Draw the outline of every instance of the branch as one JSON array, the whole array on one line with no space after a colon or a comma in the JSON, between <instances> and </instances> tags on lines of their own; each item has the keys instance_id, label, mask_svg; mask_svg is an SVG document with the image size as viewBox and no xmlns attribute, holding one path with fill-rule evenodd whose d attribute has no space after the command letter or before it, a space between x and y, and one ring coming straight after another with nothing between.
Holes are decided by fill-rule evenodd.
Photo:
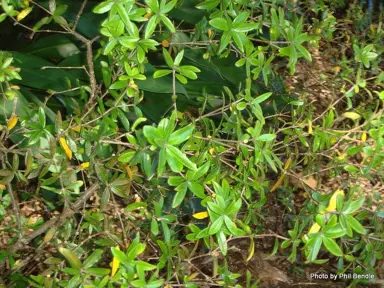
<instances>
[{"instance_id":1,"label":"branch","mask_svg":"<svg viewBox=\"0 0 384 288\"><path fill-rule=\"evenodd\" d=\"M38 229L25 236L20 239L11 247L10 247L9 251L14 253L21 249L22 247L27 245L34 239L48 230L54 226L58 227L62 226L67 219L71 217L77 212L81 209L84 204L95 191L99 189L99 184L94 184L80 196L72 206L71 208L68 207L64 209L61 215L57 218L51 219L45 223Z\"/></svg>"},{"instance_id":2,"label":"branch","mask_svg":"<svg viewBox=\"0 0 384 288\"><path fill-rule=\"evenodd\" d=\"M77 15L76 16L75 22L74 22L72 30L75 31L76 29L81 16L87 3L87 0L84 0L79 10Z\"/></svg>"},{"instance_id":3,"label":"branch","mask_svg":"<svg viewBox=\"0 0 384 288\"><path fill-rule=\"evenodd\" d=\"M22 236L21 233L21 218L20 214L19 205L15 192L14 192L10 183L9 183L5 185L10 196L13 209L13 210L15 214L18 231L18 239L20 240ZM2 164L2 168L6 170L7 168L5 162L5 158L4 160L5 155L3 154Z\"/></svg>"}]
</instances>

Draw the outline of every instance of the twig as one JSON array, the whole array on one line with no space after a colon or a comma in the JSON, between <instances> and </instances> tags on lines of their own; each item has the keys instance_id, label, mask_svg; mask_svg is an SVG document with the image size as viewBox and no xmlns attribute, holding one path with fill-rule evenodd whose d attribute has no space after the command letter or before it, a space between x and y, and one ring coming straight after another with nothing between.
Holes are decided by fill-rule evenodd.
<instances>
[{"instance_id":1,"label":"twig","mask_svg":"<svg viewBox=\"0 0 384 288\"><path fill-rule=\"evenodd\" d=\"M9 250L14 253L21 249L22 247L27 245L34 239L40 235L44 233L52 227L54 226L58 228L63 225L66 220L74 215L78 210L82 208L83 205L95 191L100 187L98 183L92 185L89 189L84 192L70 208L69 207L65 208L59 218L55 218L51 219L45 223L38 229L25 236L20 239L12 246L11 246Z\"/></svg>"},{"instance_id":2,"label":"twig","mask_svg":"<svg viewBox=\"0 0 384 288\"><path fill-rule=\"evenodd\" d=\"M22 236L21 229L21 218L20 213L19 206L16 195L14 192L10 183L6 184L7 190L11 198L11 201L14 212L15 213L18 230L18 239L20 240ZM5 162L5 155L3 154L2 164L2 168L5 169L7 169Z\"/></svg>"},{"instance_id":3,"label":"twig","mask_svg":"<svg viewBox=\"0 0 384 288\"><path fill-rule=\"evenodd\" d=\"M87 74L89 77L89 74L85 66L76 67L66 66L44 66L40 68L41 70L50 69L64 69L73 70L77 69L84 70Z\"/></svg>"},{"instance_id":4,"label":"twig","mask_svg":"<svg viewBox=\"0 0 384 288\"><path fill-rule=\"evenodd\" d=\"M75 31L76 29L81 16L87 3L87 0L84 0L79 10L77 15L76 16L75 22L74 22L72 30Z\"/></svg>"}]
</instances>

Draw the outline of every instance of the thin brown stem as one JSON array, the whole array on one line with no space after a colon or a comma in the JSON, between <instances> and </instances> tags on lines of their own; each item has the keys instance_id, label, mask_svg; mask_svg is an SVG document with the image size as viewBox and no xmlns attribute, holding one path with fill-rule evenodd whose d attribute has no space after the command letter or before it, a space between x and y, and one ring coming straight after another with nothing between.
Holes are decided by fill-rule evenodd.
<instances>
[{"instance_id":1,"label":"thin brown stem","mask_svg":"<svg viewBox=\"0 0 384 288\"><path fill-rule=\"evenodd\" d=\"M72 28L73 31L75 31L79 22L81 16L87 3L87 0L84 0L76 16L76 18Z\"/></svg>"}]
</instances>

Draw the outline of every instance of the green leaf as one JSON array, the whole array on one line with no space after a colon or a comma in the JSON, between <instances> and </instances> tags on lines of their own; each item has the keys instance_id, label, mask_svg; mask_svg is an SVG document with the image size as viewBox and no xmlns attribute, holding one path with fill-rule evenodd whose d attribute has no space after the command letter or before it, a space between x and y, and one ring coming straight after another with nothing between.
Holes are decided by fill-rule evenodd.
<instances>
[{"instance_id":1,"label":"green leaf","mask_svg":"<svg viewBox=\"0 0 384 288\"><path fill-rule=\"evenodd\" d=\"M118 42L118 40L116 39L114 39L110 41L104 46L104 49L103 53L104 55L108 55L116 45Z\"/></svg>"},{"instance_id":2,"label":"green leaf","mask_svg":"<svg viewBox=\"0 0 384 288\"><path fill-rule=\"evenodd\" d=\"M160 132L158 128L152 126L146 125L148 126L144 126L143 131L143 133L146 138L151 145L157 146L157 145L154 141L155 139L162 138L162 134Z\"/></svg>"},{"instance_id":3,"label":"green leaf","mask_svg":"<svg viewBox=\"0 0 384 288\"><path fill-rule=\"evenodd\" d=\"M172 68L174 67L174 63L172 59L172 58L167 50L163 48L163 55L164 59L169 67Z\"/></svg>"},{"instance_id":4,"label":"green leaf","mask_svg":"<svg viewBox=\"0 0 384 288\"><path fill-rule=\"evenodd\" d=\"M129 205L125 208L123 209L127 212L131 212L140 208L146 208L147 206L148 205L144 202L135 202Z\"/></svg>"},{"instance_id":5,"label":"green leaf","mask_svg":"<svg viewBox=\"0 0 384 288\"><path fill-rule=\"evenodd\" d=\"M158 176L162 175L165 169L165 164L167 159L166 156L166 152L165 148L161 148L159 154L159 163L157 165L157 172Z\"/></svg>"},{"instance_id":6,"label":"green leaf","mask_svg":"<svg viewBox=\"0 0 384 288\"><path fill-rule=\"evenodd\" d=\"M130 262L126 255L121 251L120 250L113 247L112 246L111 251L113 255L118 261L127 266L128 264L129 266Z\"/></svg>"},{"instance_id":7,"label":"green leaf","mask_svg":"<svg viewBox=\"0 0 384 288\"><path fill-rule=\"evenodd\" d=\"M219 247L221 251L224 256L227 254L228 247L228 243L227 242L226 237L223 231L221 231L217 234L217 238L219 246Z\"/></svg>"},{"instance_id":8,"label":"green leaf","mask_svg":"<svg viewBox=\"0 0 384 288\"><path fill-rule=\"evenodd\" d=\"M157 236L159 232L159 228L158 223L156 219L152 218L151 223L151 233L156 236L156 234Z\"/></svg>"},{"instance_id":9,"label":"green leaf","mask_svg":"<svg viewBox=\"0 0 384 288\"><path fill-rule=\"evenodd\" d=\"M260 135L257 139L264 142L268 142L273 140L277 137L276 136L275 134L262 134L264 135Z\"/></svg>"},{"instance_id":10,"label":"green leaf","mask_svg":"<svg viewBox=\"0 0 384 288\"><path fill-rule=\"evenodd\" d=\"M134 36L123 36L118 38L119 42L122 46L132 49L137 46L136 45L135 43L137 43L140 39L141 38Z\"/></svg>"},{"instance_id":11,"label":"green leaf","mask_svg":"<svg viewBox=\"0 0 384 288\"><path fill-rule=\"evenodd\" d=\"M308 247L311 249L309 255L309 260L311 261L315 261L320 250L322 243L323 238L320 236L312 238L307 242Z\"/></svg>"},{"instance_id":12,"label":"green leaf","mask_svg":"<svg viewBox=\"0 0 384 288\"><path fill-rule=\"evenodd\" d=\"M222 18L215 18L210 21L209 22L210 25L217 29L225 31L228 31L229 27L228 26L227 20Z\"/></svg>"},{"instance_id":13,"label":"green leaf","mask_svg":"<svg viewBox=\"0 0 384 288\"><path fill-rule=\"evenodd\" d=\"M242 203L242 201L240 197L236 202L231 203L228 207L225 212L226 212L227 215L232 215L236 213L240 210Z\"/></svg>"},{"instance_id":14,"label":"green leaf","mask_svg":"<svg viewBox=\"0 0 384 288\"><path fill-rule=\"evenodd\" d=\"M323 237L323 242L325 246L333 255L338 256L343 256L343 253L341 249L337 243L336 242L336 241L330 238Z\"/></svg>"},{"instance_id":15,"label":"green leaf","mask_svg":"<svg viewBox=\"0 0 384 288\"><path fill-rule=\"evenodd\" d=\"M176 31L174 26L170 19L164 15L160 15L162 23L166 26L171 33L175 33Z\"/></svg>"},{"instance_id":16,"label":"green leaf","mask_svg":"<svg viewBox=\"0 0 384 288\"><path fill-rule=\"evenodd\" d=\"M346 214L351 214L355 212L359 209L361 208L364 203L365 199L366 198L362 197L355 201L354 201L348 205L344 210L343 208L343 213Z\"/></svg>"},{"instance_id":17,"label":"green leaf","mask_svg":"<svg viewBox=\"0 0 384 288\"><path fill-rule=\"evenodd\" d=\"M114 4L114 2L110 1L106 1L101 3L95 7L94 6L93 12L97 14L102 14L107 12L111 9Z\"/></svg>"},{"instance_id":18,"label":"green leaf","mask_svg":"<svg viewBox=\"0 0 384 288\"><path fill-rule=\"evenodd\" d=\"M207 196L204 193L204 187L200 184L196 182L192 181L190 182L188 182L188 187L192 192L193 194L201 199L203 199Z\"/></svg>"},{"instance_id":19,"label":"green leaf","mask_svg":"<svg viewBox=\"0 0 384 288\"><path fill-rule=\"evenodd\" d=\"M188 125L172 133L169 139L168 143L172 145L178 145L188 140L191 136L195 128L195 126L193 125Z\"/></svg>"},{"instance_id":20,"label":"green leaf","mask_svg":"<svg viewBox=\"0 0 384 288\"><path fill-rule=\"evenodd\" d=\"M173 186L177 186L184 182L184 178L180 176L170 176L168 179L168 185Z\"/></svg>"},{"instance_id":21,"label":"green leaf","mask_svg":"<svg viewBox=\"0 0 384 288\"><path fill-rule=\"evenodd\" d=\"M205 1L197 5L196 8L200 9L211 10L217 7L217 6L220 2L220 0L209 0Z\"/></svg>"},{"instance_id":22,"label":"green leaf","mask_svg":"<svg viewBox=\"0 0 384 288\"><path fill-rule=\"evenodd\" d=\"M125 88L129 85L128 84L126 81L117 81L113 83L109 88L109 89L113 90Z\"/></svg>"},{"instance_id":23,"label":"green leaf","mask_svg":"<svg viewBox=\"0 0 384 288\"><path fill-rule=\"evenodd\" d=\"M179 81L183 84L187 84L188 80L183 76L179 74L176 74L176 77L178 80Z\"/></svg>"},{"instance_id":24,"label":"green leaf","mask_svg":"<svg viewBox=\"0 0 384 288\"><path fill-rule=\"evenodd\" d=\"M180 150L175 147L171 145L167 145L166 148L170 156L174 157L174 158L185 166L192 170L196 171L197 169L196 164L190 161Z\"/></svg>"},{"instance_id":25,"label":"green leaf","mask_svg":"<svg viewBox=\"0 0 384 288\"><path fill-rule=\"evenodd\" d=\"M135 130L139 124L140 125L142 123L146 122L147 120L148 119L144 117L140 117L136 119L132 126L131 131L135 131Z\"/></svg>"},{"instance_id":26,"label":"green leaf","mask_svg":"<svg viewBox=\"0 0 384 288\"><path fill-rule=\"evenodd\" d=\"M39 123L41 127L45 127L46 125L46 118L44 110L42 107L39 107L38 114Z\"/></svg>"},{"instance_id":27,"label":"green leaf","mask_svg":"<svg viewBox=\"0 0 384 288\"><path fill-rule=\"evenodd\" d=\"M130 262L134 260L137 256L144 252L145 248L146 248L146 244L140 243L137 244L129 247L127 252L127 256L126 256L128 261Z\"/></svg>"},{"instance_id":28,"label":"green leaf","mask_svg":"<svg viewBox=\"0 0 384 288\"><path fill-rule=\"evenodd\" d=\"M173 200L172 208L175 208L179 206L184 199L187 192L187 182L184 182L178 186L175 190L177 191Z\"/></svg>"},{"instance_id":29,"label":"green leaf","mask_svg":"<svg viewBox=\"0 0 384 288\"><path fill-rule=\"evenodd\" d=\"M190 65L184 65L180 67L180 70L189 70L196 73L201 72L201 70L194 66Z\"/></svg>"},{"instance_id":30,"label":"green leaf","mask_svg":"<svg viewBox=\"0 0 384 288\"><path fill-rule=\"evenodd\" d=\"M159 5L158 0L147 0L145 1L150 8L153 12L158 13L159 11Z\"/></svg>"},{"instance_id":31,"label":"green leaf","mask_svg":"<svg viewBox=\"0 0 384 288\"><path fill-rule=\"evenodd\" d=\"M258 29L259 25L258 23L244 23L239 25L238 25L233 29L232 30L236 32L241 33L248 32L252 30Z\"/></svg>"},{"instance_id":32,"label":"green leaf","mask_svg":"<svg viewBox=\"0 0 384 288\"><path fill-rule=\"evenodd\" d=\"M248 18L250 13L248 12L250 11L243 11L241 12L237 15L233 21L233 25L237 27L240 24L242 24L246 22Z\"/></svg>"},{"instance_id":33,"label":"green leaf","mask_svg":"<svg viewBox=\"0 0 384 288\"><path fill-rule=\"evenodd\" d=\"M86 271L86 273L90 273L92 275L101 277L109 274L110 273L110 269L106 268L88 268Z\"/></svg>"},{"instance_id":34,"label":"green leaf","mask_svg":"<svg viewBox=\"0 0 384 288\"><path fill-rule=\"evenodd\" d=\"M218 218L212 223L212 224L209 229L209 234L212 235L217 234L215 233L219 232L222 227L223 223L223 216L222 216Z\"/></svg>"},{"instance_id":35,"label":"green leaf","mask_svg":"<svg viewBox=\"0 0 384 288\"><path fill-rule=\"evenodd\" d=\"M259 104L267 100L272 94L272 92L267 92L269 93L265 93L259 96L253 100L252 100L251 104L252 102L252 104L257 103Z\"/></svg>"},{"instance_id":36,"label":"green leaf","mask_svg":"<svg viewBox=\"0 0 384 288\"><path fill-rule=\"evenodd\" d=\"M230 232L231 233L233 234L231 235L237 235L237 228L235 224L229 217L225 215L224 217L224 221L227 228Z\"/></svg>"},{"instance_id":37,"label":"green leaf","mask_svg":"<svg viewBox=\"0 0 384 288\"><path fill-rule=\"evenodd\" d=\"M210 167L210 162L206 162L205 164L200 167L199 168L196 172L192 174L191 179L192 180L197 180L204 176L208 171Z\"/></svg>"},{"instance_id":38,"label":"green leaf","mask_svg":"<svg viewBox=\"0 0 384 288\"><path fill-rule=\"evenodd\" d=\"M296 47L301 54L303 55L306 60L311 61L312 61L312 59L311 55L308 50L301 45L300 44L296 44Z\"/></svg>"},{"instance_id":39,"label":"green leaf","mask_svg":"<svg viewBox=\"0 0 384 288\"><path fill-rule=\"evenodd\" d=\"M329 228L327 225L324 229L324 233L325 237L330 238L339 238L345 235L346 234L345 230L340 224L336 224L336 225Z\"/></svg>"},{"instance_id":40,"label":"green leaf","mask_svg":"<svg viewBox=\"0 0 384 288\"><path fill-rule=\"evenodd\" d=\"M160 12L163 14L167 14L169 12L173 9L177 2L177 0L173 0L169 2L168 2Z\"/></svg>"},{"instance_id":41,"label":"green leaf","mask_svg":"<svg viewBox=\"0 0 384 288\"><path fill-rule=\"evenodd\" d=\"M148 22L147 23L146 29L145 32L145 39L146 39L150 38L153 33L155 30L157 25L156 22L156 18L157 18L156 16L152 16Z\"/></svg>"},{"instance_id":42,"label":"green leaf","mask_svg":"<svg viewBox=\"0 0 384 288\"><path fill-rule=\"evenodd\" d=\"M172 73L172 70L158 70L154 73L153 78L156 79L162 77L163 77Z\"/></svg>"},{"instance_id":43,"label":"green leaf","mask_svg":"<svg viewBox=\"0 0 384 288\"><path fill-rule=\"evenodd\" d=\"M129 163L133 158L136 154L136 151L127 151L125 152L119 156L118 161L119 161L123 163Z\"/></svg>"},{"instance_id":44,"label":"green leaf","mask_svg":"<svg viewBox=\"0 0 384 288\"><path fill-rule=\"evenodd\" d=\"M135 35L136 33L135 29L136 30L137 29L134 24L130 21L129 16L126 9L125 8L122 3L117 3L117 10L119 15L123 21L128 30L131 35Z\"/></svg>"},{"instance_id":45,"label":"green leaf","mask_svg":"<svg viewBox=\"0 0 384 288\"><path fill-rule=\"evenodd\" d=\"M77 255L73 252L65 248L60 248L59 250L61 254L65 257L73 269L74 268L79 269L83 267L83 265Z\"/></svg>"},{"instance_id":46,"label":"green leaf","mask_svg":"<svg viewBox=\"0 0 384 288\"><path fill-rule=\"evenodd\" d=\"M143 261L137 260L139 261L135 261L133 262L137 267L137 269L139 269L143 271L150 271L156 269L157 266L153 265Z\"/></svg>"},{"instance_id":47,"label":"green leaf","mask_svg":"<svg viewBox=\"0 0 384 288\"><path fill-rule=\"evenodd\" d=\"M91 267L95 264L100 260L103 253L103 250L99 249L96 249L84 262L83 268L84 267L86 269Z\"/></svg>"},{"instance_id":48,"label":"green leaf","mask_svg":"<svg viewBox=\"0 0 384 288\"><path fill-rule=\"evenodd\" d=\"M355 218L350 215L345 215L346 219L348 223L354 231L355 230L357 233L362 234L366 234L366 230L365 229Z\"/></svg>"},{"instance_id":49,"label":"green leaf","mask_svg":"<svg viewBox=\"0 0 384 288\"><path fill-rule=\"evenodd\" d=\"M184 50L181 50L177 55L174 61L174 66L179 66L183 58L184 54Z\"/></svg>"},{"instance_id":50,"label":"green leaf","mask_svg":"<svg viewBox=\"0 0 384 288\"><path fill-rule=\"evenodd\" d=\"M213 202L207 202L207 203L209 210L216 214L220 216L221 215L225 214L225 211L217 204Z\"/></svg>"},{"instance_id":51,"label":"green leaf","mask_svg":"<svg viewBox=\"0 0 384 288\"><path fill-rule=\"evenodd\" d=\"M244 52L244 46L246 43L247 39L243 40L245 39L241 37L242 35L242 34L234 32L233 34L232 32L232 37L238 47L241 52Z\"/></svg>"}]
</instances>

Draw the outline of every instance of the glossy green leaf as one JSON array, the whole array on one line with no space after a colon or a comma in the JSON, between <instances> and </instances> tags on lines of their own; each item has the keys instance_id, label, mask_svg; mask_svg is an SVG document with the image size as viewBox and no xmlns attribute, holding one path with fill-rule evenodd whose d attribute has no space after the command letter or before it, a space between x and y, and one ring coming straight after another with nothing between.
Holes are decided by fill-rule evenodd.
<instances>
[{"instance_id":1,"label":"glossy green leaf","mask_svg":"<svg viewBox=\"0 0 384 288\"><path fill-rule=\"evenodd\" d=\"M185 154L175 147L171 145L167 145L166 149L170 156L174 158L185 166L192 170L197 170L196 164L192 162L187 158Z\"/></svg>"},{"instance_id":2,"label":"glossy green leaf","mask_svg":"<svg viewBox=\"0 0 384 288\"><path fill-rule=\"evenodd\" d=\"M223 223L224 219L223 221L223 216L218 218L217 218L211 225L209 229L209 234L212 235L217 234L215 233L219 232L222 227Z\"/></svg>"},{"instance_id":3,"label":"glossy green leaf","mask_svg":"<svg viewBox=\"0 0 384 288\"><path fill-rule=\"evenodd\" d=\"M177 192L174 197L172 205L172 208L176 208L177 207L181 204L184 199L187 192L187 184L188 183L184 182L181 184L175 189Z\"/></svg>"},{"instance_id":4,"label":"glossy green leaf","mask_svg":"<svg viewBox=\"0 0 384 288\"><path fill-rule=\"evenodd\" d=\"M342 250L336 242L336 241L330 238L324 237L323 240L323 242L325 246L333 255L338 256L342 256L343 254Z\"/></svg>"},{"instance_id":5,"label":"glossy green leaf","mask_svg":"<svg viewBox=\"0 0 384 288\"><path fill-rule=\"evenodd\" d=\"M345 215L347 221L351 228L357 232L357 233L362 234L366 234L366 231L364 227L360 224L358 220L356 220L353 216L349 215Z\"/></svg>"}]
</instances>

